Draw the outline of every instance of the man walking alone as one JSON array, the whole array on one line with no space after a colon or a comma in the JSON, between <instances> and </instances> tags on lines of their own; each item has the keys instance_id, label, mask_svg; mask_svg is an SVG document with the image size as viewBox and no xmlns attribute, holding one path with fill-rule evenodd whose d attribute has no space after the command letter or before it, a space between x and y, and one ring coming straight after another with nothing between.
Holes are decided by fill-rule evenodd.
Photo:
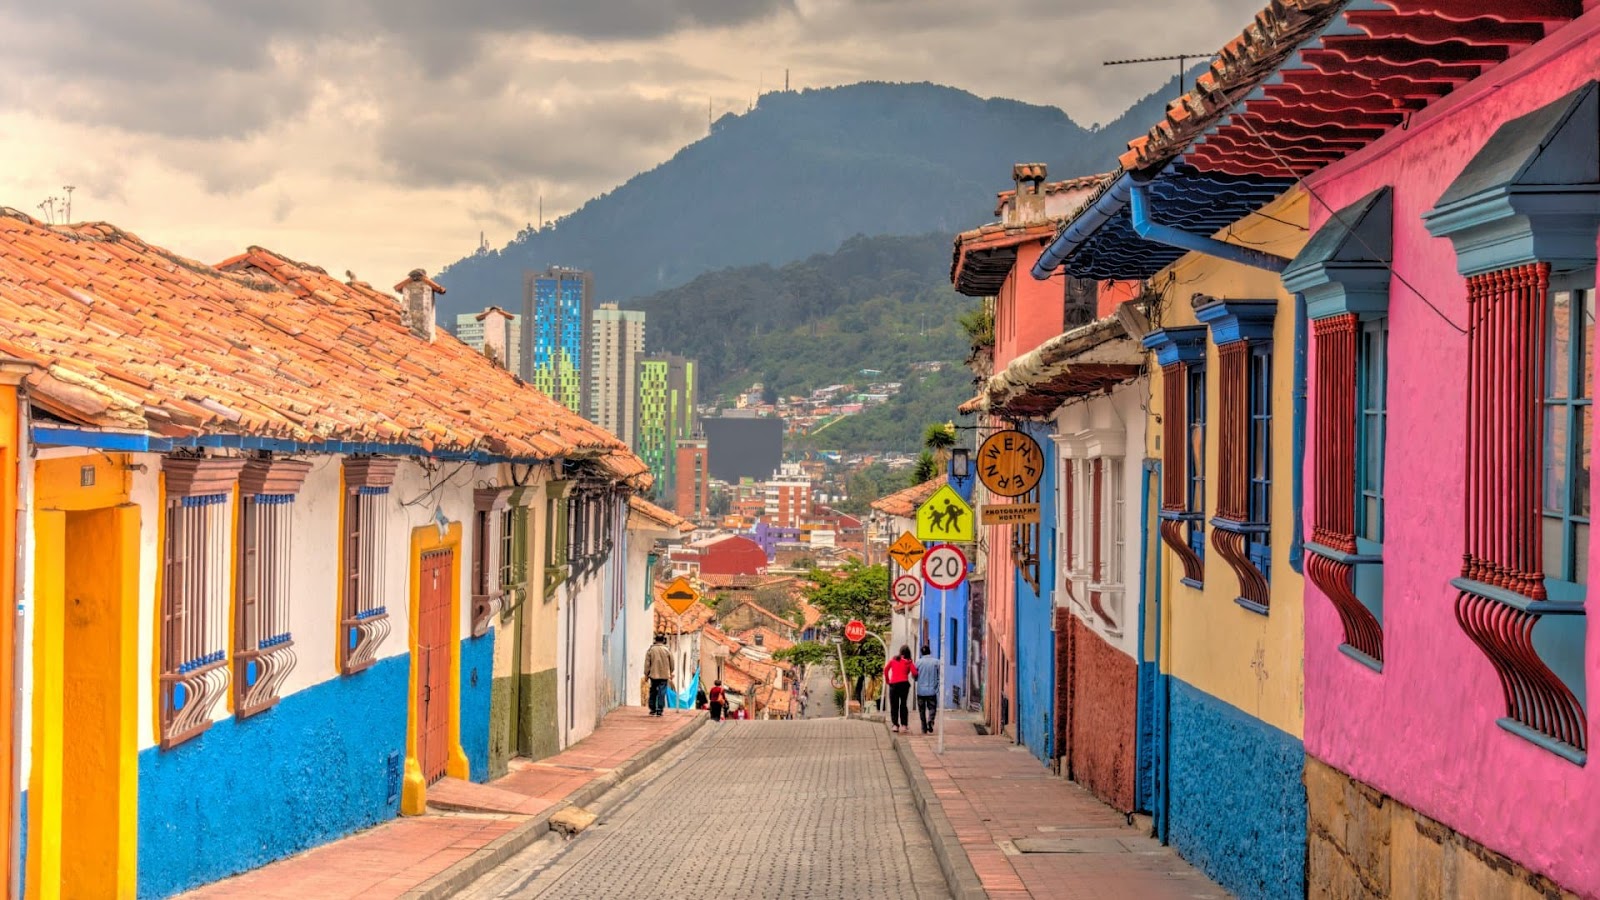
<instances>
[{"instance_id":1,"label":"man walking alone","mask_svg":"<svg viewBox=\"0 0 1600 900\"><path fill-rule=\"evenodd\" d=\"M917 677L916 682L917 704L923 734L929 734L933 732L938 709L938 699L942 666L939 659L932 654L929 645L922 645L921 655L916 664Z\"/></svg>"},{"instance_id":2,"label":"man walking alone","mask_svg":"<svg viewBox=\"0 0 1600 900\"><path fill-rule=\"evenodd\" d=\"M649 711L651 716L663 716L665 707L667 689L673 674L673 660L666 646L665 636L657 634L653 644L647 652L645 662L645 675L649 680L650 685L649 698Z\"/></svg>"}]
</instances>

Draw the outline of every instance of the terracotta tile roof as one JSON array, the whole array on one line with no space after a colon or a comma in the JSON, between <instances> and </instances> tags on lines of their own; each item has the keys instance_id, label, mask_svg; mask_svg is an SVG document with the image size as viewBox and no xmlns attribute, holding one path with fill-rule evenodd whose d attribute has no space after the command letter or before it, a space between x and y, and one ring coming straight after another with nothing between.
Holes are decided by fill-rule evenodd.
<instances>
[{"instance_id":1,"label":"terracotta tile roof","mask_svg":"<svg viewBox=\"0 0 1600 900\"><path fill-rule=\"evenodd\" d=\"M1271 0L1242 32L1223 47L1192 89L1169 105L1161 121L1130 143L1119 161L1125 171L1154 171L1182 155L1202 170L1281 177L1309 174L1378 138L1412 114L1572 21L1588 3L1408 3L1354 4L1341 0ZM1284 159L1262 147L1264 138Z\"/></svg>"},{"instance_id":2,"label":"terracotta tile roof","mask_svg":"<svg viewBox=\"0 0 1600 900\"><path fill-rule=\"evenodd\" d=\"M940 475L935 478L917 485L883 497L871 503L871 508L893 516L904 518L913 518L917 508L948 481L948 475Z\"/></svg>"},{"instance_id":3,"label":"terracotta tile roof","mask_svg":"<svg viewBox=\"0 0 1600 900\"><path fill-rule=\"evenodd\" d=\"M755 689L754 693L755 707L757 712L764 709L768 711L775 717L791 716L793 712L793 695L789 690L768 686L760 686Z\"/></svg>"},{"instance_id":4,"label":"terracotta tile roof","mask_svg":"<svg viewBox=\"0 0 1600 900\"><path fill-rule=\"evenodd\" d=\"M1057 181L1043 183L1043 192L1046 196L1059 193L1094 188L1109 176L1105 173L1101 173ZM998 192L994 215L999 216L1008 202L1014 198L1016 193L1015 189Z\"/></svg>"},{"instance_id":5,"label":"terracotta tile roof","mask_svg":"<svg viewBox=\"0 0 1600 900\"><path fill-rule=\"evenodd\" d=\"M742 649L742 644L728 635L714 624L707 623L701 630L702 637L725 648L731 653L736 653Z\"/></svg>"},{"instance_id":6,"label":"terracotta tile roof","mask_svg":"<svg viewBox=\"0 0 1600 900\"><path fill-rule=\"evenodd\" d=\"M809 629L816 625L824 616L823 611L802 598L799 602L799 604L803 617L803 627Z\"/></svg>"},{"instance_id":7,"label":"terracotta tile roof","mask_svg":"<svg viewBox=\"0 0 1600 900\"><path fill-rule=\"evenodd\" d=\"M996 295L1014 265L1018 246L1032 242L1047 243L1055 237L1064 219L1050 218L1043 222L1024 226L1010 226L1000 223L992 223L958 234L952 252L951 281L959 293L969 296L986 297Z\"/></svg>"},{"instance_id":8,"label":"terracotta tile roof","mask_svg":"<svg viewBox=\"0 0 1600 900\"><path fill-rule=\"evenodd\" d=\"M791 620L785 618L769 610L752 600L745 600L732 609L736 610L742 607L747 607L786 627L787 629L792 630L796 628L795 623Z\"/></svg>"},{"instance_id":9,"label":"terracotta tile roof","mask_svg":"<svg viewBox=\"0 0 1600 900\"><path fill-rule=\"evenodd\" d=\"M647 468L612 435L574 415L446 333L430 344L403 326L399 301L362 283L344 284L322 271L255 247L223 265L229 272L194 262L104 223L51 227L13 210L0 210L0 351L41 367L28 380L30 402L51 415L76 425L131 430L178 442L228 436L283 440L312 450L343 442L437 453L480 453L486 458L523 460L598 457L612 474L647 485Z\"/></svg>"},{"instance_id":10,"label":"terracotta tile roof","mask_svg":"<svg viewBox=\"0 0 1600 900\"><path fill-rule=\"evenodd\" d=\"M757 626L740 632L735 636L740 640L749 644L757 644L755 639L757 634L761 635L762 641L759 645L762 649L771 652L795 646L795 642L770 628L763 626Z\"/></svg>"},{"instance_id":11,"label":"terracotta tile roof","mask_svg":"<svg viewBox=\"0 0 1600 900\"><path fill-rule=\"evenodd\" d=\"M665 585L657 584L655 588L657 602L653 603L655 633L666 634L690 634L700 631L715 618L715 611L710 607L702 603L696 603L680 618L662 601Z\"/></svg>"},{"instance_id":12,"label":"terracotta tile roof","mask_svg":"<svg viewBox=\"0 0 1600 900\"><path fill-rule=\"evenodd\" d=\"M990 413L1021 417L1048 417L1070 398L1106 391L1119 383L1134 379L1143 372L1144 348L1129 337L1119 317L1109 316L1056 336L1016 359L982 385L978 394L958 407L962 413Z\"/></svg>"},{"instance_id":13,"label":"terracotta tile roof","mask_svg":"<svg viewBox=\"0 0 1600 900\"><path fill-rule=\"evenodd\" d=\"M650 520L671 530L675 530L681 533L685 533L694 530L693 524L669 511L637 496L629 496L629 506L631 510Z\"/></svg>"},{"instance_id":14,"label":"terracotta tile roof","mask_svg":"<svg viewBox=\"0 0 1600 900\"><path fill-rule=\"evenodd\" d=\"M721 679L725 688L730 691L742 694L747 694L758 684L758 680L752 675L732 665L732 657L730 657L727 665L724 666Z\"/></svg>"}]
</instances>

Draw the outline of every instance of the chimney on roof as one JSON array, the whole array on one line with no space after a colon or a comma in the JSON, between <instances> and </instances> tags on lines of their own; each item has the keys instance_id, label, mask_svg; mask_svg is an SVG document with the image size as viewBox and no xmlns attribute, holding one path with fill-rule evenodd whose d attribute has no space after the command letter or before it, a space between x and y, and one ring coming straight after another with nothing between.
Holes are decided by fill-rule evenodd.
<instances>
[{"instance_id":1,"label":"chimney on roof","mask_svg":"<svg viewBox=\"0 0 1600 900\"><path fill-rule=\"evenodd\" d=\"M1015 187L1015 199L1011 217L1007 224L1028 225L1045 221L1045 196L1044 185L1047 175L1047 165L1043 163L1018 163L1013 166L1013 179Z\"/></svg>"},{"instance_id":2,"label":"chimney on roof","mask_svg":"<svg viewBox=\"0 0 1600 900\"><path fill-rule=\"evenodd\" d=\"M422 268L411 270L406 280L397 285L396 290L402 295L402 316L408 328L418 337L431 343L435 339L436 331L434 293L443 293L443 289L429 278Z\"/></svg>"},{"instance_id":3,"label":"chimney on roof","mask_svg":"<svg viewBox=\"0 0 1600 900\"><path fill-rule=\"evenodd\" d=\"M503 368L511 369L509 352L512 345L513 315L497 306L490 306L475 317L483 323L483 352Z\"/></svg>"}]
</instances>

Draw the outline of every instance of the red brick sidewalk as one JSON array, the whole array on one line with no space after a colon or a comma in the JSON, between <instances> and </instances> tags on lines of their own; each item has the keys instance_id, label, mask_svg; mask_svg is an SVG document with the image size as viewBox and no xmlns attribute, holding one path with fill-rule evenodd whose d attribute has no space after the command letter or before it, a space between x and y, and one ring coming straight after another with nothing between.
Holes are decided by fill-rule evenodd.
<instances>
[{"instance_id":1,"label":"red brick sidewalk","mask_svg":"<svg viewBox=\"0 0 1600 900\"><path fill-rule=\"evenodd\" d=\"M348 898L396 898L416 888L618 766L693 723L702 713L669 710L663 718L651 718L643 708L623 707L608 714L594 733L561 754L536 762L514 760L509 775L483 786L446 779L429 789L429 806L475 810L470 814L435 814L397 819L312 850L181 895L185 898L251 898L293 900Z\"/></svg>"},{"instance_id":2,"label":"red brick sidewalk","mask_svg":"<svg viewBox=\"0 0 1600 900\"><path fill-rule=\"evenodd\" d=\"M1161 900L1228 897L1224 891L1166 847L1127 823L1124 817L1076 785L1051 774L1023 748L1002 737L977 735L969 721L948 720L944 755L934 753L934 736L897 735L895 739L908 742L988 895L995 900L1026 898L1073 900Z\"/></svg>"}]
</instances>

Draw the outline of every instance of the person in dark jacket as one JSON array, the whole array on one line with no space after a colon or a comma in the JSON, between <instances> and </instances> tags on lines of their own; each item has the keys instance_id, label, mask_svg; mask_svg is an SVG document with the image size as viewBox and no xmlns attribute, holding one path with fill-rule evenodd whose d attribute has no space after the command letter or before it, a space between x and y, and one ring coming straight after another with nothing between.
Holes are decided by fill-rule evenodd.
<instances>
[{"instance_id":1,"label":"person in dark jacket","mask_svg":"<svg viewBox=\"0 0 1600 900\"><path fill-rule=\"evenodd\" d=\"M727 707L725 690L720 680L715 680L709 695L709 710L711 721L720 722Z\"/></svg>"},{"instance_id":2,"label":"person in dark jacket","mask_svg":"<svg viewBox=\"0 0 1600 900\"><path fill-rule=\"evenodd\" d=\"M917 706L923 734L929 734L933 732L938 709L938 698L940 686L941 666L940 660L932 654L929 646L923 645L921 649L921 655L916 663L917 676L916 683Z\"/></svg>"}]
</instances>

